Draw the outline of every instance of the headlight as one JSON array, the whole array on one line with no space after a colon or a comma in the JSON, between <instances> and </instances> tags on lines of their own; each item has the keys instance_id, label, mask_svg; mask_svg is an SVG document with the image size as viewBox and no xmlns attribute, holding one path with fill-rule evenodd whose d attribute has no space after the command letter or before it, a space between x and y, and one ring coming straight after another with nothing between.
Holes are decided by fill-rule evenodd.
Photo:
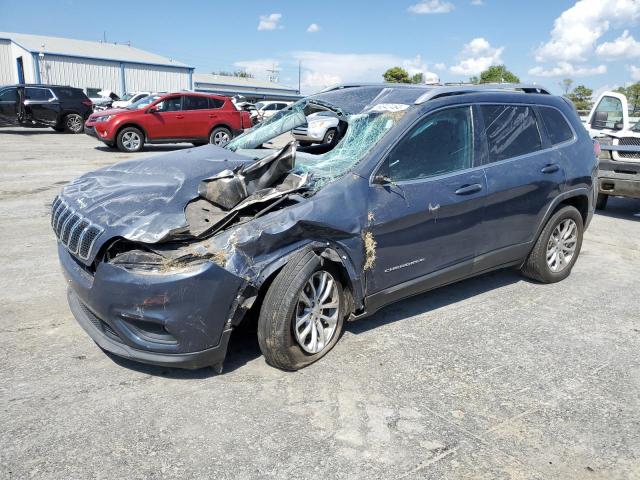
<instances>
[{"instance_id":1,"label":"headlight","mask_svg":"<svg viewBox=\"0 0 640 480\"><path fill-rule=\"evenodd\" d=\"M103 116L95 117L93 120L94 122L99 123L108 121L114 115L105 115Z\"/></svg>"},{"instance_id":2,"label":"headlight","mask_svg":"<svg viewBox=\"0 0 640 480\"><path fill-rule=\"evenodd\" d=\"M331 125L331 121L323 120L324 121L313 122L311 125L312 128L323 128Z\"/></svg>"},{"instance_id":3,"label":"headlight","mask_svg":"<svg viewBox=\"0 0 640 480\"><path fill-rule=\"evenodd\" d=\"M600 146L608 145L612 145L613 141L614 140L610 137L606 136L603 136L593 139L600 144ZM602 150L602 148L599 154L598 152L598 158L608 160L612 159L611 151L607 150Z\"/></svg>"}]
</instances>

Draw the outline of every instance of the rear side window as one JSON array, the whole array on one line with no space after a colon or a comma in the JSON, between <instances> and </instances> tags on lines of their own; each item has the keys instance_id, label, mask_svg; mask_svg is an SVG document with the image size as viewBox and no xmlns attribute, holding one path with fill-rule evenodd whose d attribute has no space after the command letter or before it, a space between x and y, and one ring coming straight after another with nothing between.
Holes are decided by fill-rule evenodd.
<instances>
[{"instance_id":1,"label":"rear side window","mask_svg":"<svg viewBox=\"0 0 640 480\"><path fill-rule=\"evenodd\" d=\"M185 96L184 99L183 110L195 110L208 109L209 107L208 101L207 97L195 96Z\"/></svg>"},{"instance_id":2,"label":"rear side window","mask_svg":"<svg viewBox=\"0 0 640 480\"><path fill-rule=\"evenodd\" d=\"M220 99L214 98L209 97L208 100L210 109L215 109L220 108L225 104L224 100Z\"/></svg>"},{"instance_id":3,"label":"rear side window","mask_svg":"<svg viewBox=\"0 0 640 480\"><path fill-rule=\"evenodd\" d=\"M546 107L540 107L540 112L550 140L553 145L556 145L573 139L573 132L567 121L562 113L554 108Z\"/></svg>"},{"instance_id":4,"label":"rear side window","mask_svg":"<svg viewBox=\"0 0 640 480\"><path fill-rule=\"evenodd\" d=\"M384 164L380 173L389 177L393 181L420 179L471 168L473 159L473 125L470 107L448 109L431 114L424 119L405 136L392 151Z\"/></svg>"},{"instance_id":5,"label":"rear side window","mask_svg":"<svg viewBox=\"0 0 640 480\"><path fill-rule=\"evenodd\" d=\"M25 98L30 100L41 101L46 101L54 97L48 89L40 88L25 88Z\"/></svg>"},{"instance_id":6,"label":"rear side window","mask_svg":"<svg viewBox=\"0 0 640 480\"><path fill-rule=\"evenodd\" d=\"M9 101L14 102L18 100L17 88L11 88L0 92L0 101Z\"/></svg>"},{"instance_id":7,"label":"rear side window","mask_svg":"<svg viewBox=\"0 0 640 480\"><path fill-rule=\"evenodd\" d=\"M502 105L480 105L480 111L484 121L489 150L489 162L495 162L542 150L542 142L535 114L532 108L528 106Z\"/></svg>"},{"instance_id":8,"label":"rear side window","mask_svg":"<svg viewBox=\"0 0 640 480\"><path fill-rule=\"evenodd\" d=\"M73 88L56 87L55 91L58 98L63 99L83 99L87 98L85 94L82 90ZM96 91L95 97L98 96Z\"/></svg>"}]
</instances>

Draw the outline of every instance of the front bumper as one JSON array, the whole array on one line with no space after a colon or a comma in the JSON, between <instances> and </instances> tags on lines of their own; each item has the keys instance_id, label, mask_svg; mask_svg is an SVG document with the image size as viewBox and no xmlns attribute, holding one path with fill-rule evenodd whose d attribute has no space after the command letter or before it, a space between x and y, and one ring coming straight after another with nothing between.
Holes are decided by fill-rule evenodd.
<instances>
[{"instance_id":1,"label":"front bumper","mask_svg":"<svg viewBox=\"0 0 640 480\"><path fill-rule=\"evenodd\" d=\"M640 163L632 162L620 162L612 160L599 160L598 183L599 193L608 195L640 198Z\"/></svg>"},{"instance_id":2,"label":"front bumper","mask_svg":"<svg viewBox=\"0 0 640 480\"><path fill-rule=\"evenodd\" d=\"M110 138L110 134L108 130L104 128L101 129L97 128L97 124L90 124L88 125L85 121L84 129L84 133L97 139L105 143L109 144L113 143L113 139Z\"/></svg>"},{"instance_id":3,"label":"front bumper","mask_svg":"<svg viewBox=\"0 0 640 480\"><path fill-rule=\"evenodd\" d=\"M63 246L59 244L59 256L69 288L68 298L71 310L78 322L98 345L113 354L145 363L192 369L221 364L224 359L232 327L232 319L245 281L211 262L205 262L193 268L165 274L146 274L134 273L114 265L99 263L95 272L91 272L73 258Z\"/></svg>"}]
</instances>

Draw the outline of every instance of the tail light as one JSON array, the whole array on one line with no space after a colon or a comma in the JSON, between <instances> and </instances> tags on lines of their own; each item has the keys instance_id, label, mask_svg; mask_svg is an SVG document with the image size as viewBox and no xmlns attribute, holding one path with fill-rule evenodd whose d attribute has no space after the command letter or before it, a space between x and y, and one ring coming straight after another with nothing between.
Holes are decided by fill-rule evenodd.
<instances>
[{"instance_id":1,"label":"tail light","mask_svg":"<svg viewBox=\"0 0 640 480\"><path fill-rule=\"evenodd\" d=\"M84 105L88 107L92 107L93 105L92 101L89 99L85 99L80 102Z\"/></svg>"},{"instance_id":2,"label":"tail light","mask_svg":"<svg viewBox=\"0 0 640 480\"><path fill-rule=\"evenodd\" d=\"M599 157L602 151L599 141L593 140L593 149L596 156L597 157Z\"/></svg>"}]
</instances>

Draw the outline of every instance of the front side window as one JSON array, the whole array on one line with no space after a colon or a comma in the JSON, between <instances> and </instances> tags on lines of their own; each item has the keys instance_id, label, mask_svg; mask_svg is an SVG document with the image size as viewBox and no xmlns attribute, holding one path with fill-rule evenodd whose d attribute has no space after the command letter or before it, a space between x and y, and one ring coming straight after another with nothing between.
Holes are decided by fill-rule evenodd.
<instances>
[{"instance_id":1,"label":"front side window","mask_svg":"<svg viewBox=\"0 0 640 480\"><path fill-rule=\"evenodd\" d=\"M480 105L480 111L484 121L485 131L489 149L489 162L495 162L542 150L542 142L535 114L532 108L528 106L504 105Z\"/></svg>"},{"instance_id":2,"label":"front side window","mask_svg":"<svg viewBox=\"0 0 640 480\"><path fill-rule=\"evenodd\" d=\"M440 111L429 115L410 131L391 152L383 165L381 173L386 176L392 181L399 181L421 179L471 168L473 161L473 121L470 107L460 107Z\"/></svg>"},{"instance_id":3,"label":"front side window","mask_svg":"<svg viewBox=\"0 0 640 480\"><path fill-rule=\"evenodd\" d=\"M172 97L164 100L155 105L157 112L167 112L180 111L182 107L181 106L181 97Z\"/></svg>"},{"instance_id":4,"label":"front side window","mask_svg":"<svg viewBox=\"0 0 640 480\"><path fill-rule=\"evenodd\" d=\"M540 112L544 123L546 127L547 133L552 144L556 145L573 139L573 132L563 114L559 111L550 107L540 107Z\"/></svg>"},{"instance_id":5,"label":"front side window","mask_svg":"<svg viewBox=\"0 0 640 480\"><path fill-rule=\"evenodd\" d=\"M47 101L53 97L51 93L48 89L40 88L26 88L25 94L25 98L29 100L40 101Z\"/></svg>"},{"instance_id":6,"label":"front side window","mask_svg":"<svg viewBox=\"0 0 640 480\"><path fill-rule=\"evenodd\" d=\"M592 128L597 129L614 129L617 123L623 122L623 108L621 100L615 97L604 96L598 105L593 115L592 122Z\"/></svg>"},{"instance_id":7,"label":"front side window","mask_svg":"<svg viewBox=\"0 0 640 480\"><path fill-rule=\"evenodd\" d=\"M209 108L208 99L207 97L197 96L185 96L184 101L183 110L200 110Z\"/></svg>"},{"instance_id":8,"label":"front side window","mask_svg":"<svg viewBox=\"0 0 640 480\"><path fill-rule=\"evenodd\" d=\"M17 88L11 88L0 92L0 101L7 102L14 102L18 100Z\"/></svg>"}]
</instances>

